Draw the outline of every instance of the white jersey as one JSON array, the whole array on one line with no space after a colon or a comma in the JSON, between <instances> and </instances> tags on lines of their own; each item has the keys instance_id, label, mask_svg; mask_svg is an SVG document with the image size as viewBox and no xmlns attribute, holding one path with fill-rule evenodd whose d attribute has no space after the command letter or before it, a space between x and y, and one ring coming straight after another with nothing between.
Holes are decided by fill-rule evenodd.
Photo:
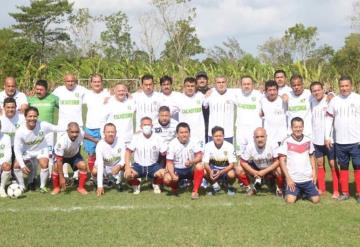
<instances>
[{"instance_id":1,"label":"white jersey","mask_svg":"<svg viewBox=\"0 0 360 247\"><path fill-rule=\"evenodd\" d=\"M1 169L1 165L6 162L6 163L11 164L12 153L11 146L11 142L10 138L7 134L1 133L0 134L0 167Z\"/></svg>"},{"instance_id":2,"label":"white jersey","mask_svg":"<svg viewBox=\"0 0 360 247\"><path fill-rule=\"evenodd\" d=\"M326 114L328 106L328 101L326 95L322 100L318 101L313 97L311 99L310 104L311 102L312 123L312 131L313 135L312 136L313 144L320 145L325 145L325 130Z\"/></svg>"},{"instance_id":3,"label":"white jersey","mask_svg":"<svg viewBox=\"0 0 360 247\"><path fill-rule=\"evenodd\" d=\"M288 119L288 130L290 134L291 132L291 120L295 117L299 117L303 119L304 123L304 134L310 137L312 137L312 124L311 113L310 100L312 96L311 95L310 91L308 89L304 89L303 93L301 95L297 96L292 92L290 93L288 101L288 109L287 113Z\"/></svg>"},{"instance_id":4,"label":"white jersey","mask_svg":"<svg viewBox=\"0 0 360 247\"><path fill-rule=\"evenodd\" d=\"M135 134L132 140L128 146L126 147L130 150L134 152L134 162L140 165L141 166L148 166L152 165L157 162L159 157L160 153L165 153L167 149L167 145L162 141L161 137L155 134L153 134L148 138L145 137L143 133L138 133L136 134Z\"/></svg>"},{"instance_id":5,"label":"white jersey","mask_svg":"<svg viewBox=\"0 0 360 247\"><path fill-rule=\"evenodd\" d=\"M178 118L178 103L181 96L181 93L174 91L172 91L170 95L166 95L162 93L161 92L161 97L160 106L167 106L169 107L172 118L177 120Z\"/></svg>"},{"instance_id":6,"label":"white jersey","mask_svg":"<svg viewBox=\"0 0 360 247\"><path fill-rule=\"evenodd\" d=\"M226 141L224 141L222 146L219 148L216 147L215 143L212 141L205 145L205 149L202 161L204 163L218 167L224 168L225 167L232 163L236 163L236 158L234 150L234 146L230 143Z\"/></svg>"},{"instance_id":7,"label":"white jersey","mask_svg":"<svg viewBox=\"0 0 360 247\"><path fill-rule=\"evenodd\" d=\"M55 155L60 156L66 158L71 158L78 154L80 150L80 146L84 139L84 133L81 129L79 135L74 141L71 141L67 133L61 136L57 141L54 149Z\"/></svg>"},{"instance_id":8,"label":"white jersey","mask_svg":"<svg viewBox=\"0 0 360 247\"><path fill-rule=\"evenodd\" d=\"M106 167L112 167L116 165L124 166L125 162L125 150L126 152L125 144L117 138L115 138L113 143L111 144L108 143L103 139L99 141L96 147L96 158L95 165L97 169L97 183L98 187L103 187L103 183L104 167L106 171Z\"/></svg>"},{"instance_id":9,"label":"white jersey","mask_svg":"<svg viewBox=\"0 0 360 247\"><path fill-rule=\"evenodd\" d=\"M16 103L16 109L19 110L23 104L28 104L27 98L25 94L17 90L16 91L14 95L15 96L10 96L15 99ZM6 93L5 90L4 90L0 92L0 109L3 109L3 103L5 99L9 97Z\"/></svg>"},{"instance_id":10,"label":"white jersey","mask_svg":"<svg viewBox=\"0 0 360 247\"><path fill-rule=\"evenodd\" d=\"M134 130L134 116L136 109L134 101L131 99L127 99L123 101L120 101L113 97L109 101L109 102L105 107L105 123L113 123L116 127L117 133L117 137L124 141L126 143L130 142L133 136ZM101 131L103 137L103 127Z\"/></svg>"},{"instance_id":11,"label":"white jersey","mask_svg":"<svg viewBox=\"0 0 360 247\"><path fill-rule=\"evenodd\" d=\"M178 124L178 123L176 120L172 119L169 120L171 121L167 124L169 125L163 126L161 125L158 120L153 124L153 132L161 137L163 141L167 145L169 144L171 140L173 140L176 136L176 128Z\"/></svg>"},{"instance_id":12,"label":"white jersey","mask_svg":"<svg viewBox=\"0 0 360 247\"><path fill-rule=\"evenodd\" d=\"M310 159L309 155L313 154L314 148L310 138L305 135L301 141L296 140L291 136L290 136L284 140L278 151L279 155L283 155L286 156L286 166L289 174L292 180L297 183L307 182L312 180L312 168Z\"/></svg>"},{"instance_id":13,"label":"white jersey","mask_svg":"<svg viewBox=\"0 0 360 247\"><path fill-rule=\"evenodd\" d=\"M205 105L209 107L209 121L208 136L212 136L211 131L213 127L218 126L224 128L224 138L232 138L234 135L234 122L235 106L234 95L233 91L227 90L224 94L220 94L217 90L213 89L211 95L207 98L205 98Z\"/></svg>"},{"instance_id":14,"label":"white jersey","mask_svg":"<svg viewBox=\"0 0 360 247\"><path fill-rule=\"evenodd\" d=\"M356 93L352 92L349 96L345 97L340 95L334 97L330 102L328 107L327 112L331 117L327 116L326 121L326 139L330 139L331 135L332 123L334 130L334 138L336 143L341 144L352 144L360 142L360 95Z\"/></svg>"},{"instance_id":15,"label":"white jersey","mask_svg":"<svg viewBox=\"0 0 360 247\"><path fill-rule=\"evenodd\" d=\"M270 166L278 156L277 150L277 146L273 144L267 143L266 144L262 149L258 148L254 142L253 142L247 146L245 150L241 155L241 159L249 163L252 162L255 164L258 169L264 169Z\"/></svg>"},{"instance_id":16,"label":"white jersey","mask_svg":"<svg viewBox=\"0 0 360 247\"><path fill-rule=\"evenodd\" d=\"M287 85L282 86L284 87L279 87L278 90L278 94L279 96L283 96L285 94L289 96L292 91L292 88Z\"/></svg>"},{"instance_id":17,"label":"white jersey","mask_svg":"<svg viewBox=\"0 0 360 247\"><path fill-rule=\"evenodd\" d=\"M45 135L52 132L61 131L66 130L62 128L60 129L56 126L46 122L42 121L37 121L35 128L33 130L29 130L25 124L23 125L16 131L14 143L14 150L16 159L21 167L25 167L23 156L24 153L30 151L30 152L34 151L38 151L44 149L48 150L47 143L45 139Z\"/></svg>"},{"instance_id":18,"label":"white jersey","mask_svg":"<svg viewBox=\"0 0 360 247\"><path fill-rule=\"evenodd\" d=\"M261 109L260 106L260 99L264 96L257 90L252 90L252 92L248 94L243 94L242 90L236 89L234 90L237 107L237 113L236 126L239 128L243 128L242 131L245 132L249 132L248 126L254 129L262 126L262 120L260 116Z\"/></svg>"},{"instance_id":19,"label":"white jersey","mask_svg":"<svg viewBox=\"0 0 360 247\"><path fill-rule=\"evenodd\" d=\"M278 143L283 141L287 136L287 127L286 104L282 100L280 96L274 101L270 101L264 96L260 101L261 107L263 114L264 123L264 127L267 133L267 138L268 142L273 143Z\"/></svg>"},{"instance_id":20,"label":"white jersey","mask_svg":"<svg viewBox=\"0 0 360 247\"><path fill-rule=\"evenodd\" d=\"M13 147L14 143L14 139L16 131L21 125L25 123L25 119L23 114L21 114L18 112L16 112L14 116L11 118L6 117L5 113L4 115L0 117L1 125L1 132L6 134L10 136L11 140L11 144Z\"/></svg>"},{"instance_id":21,"label":"white jersey","mask_svg":"<svg viewBox=\"0 0 360 247\"><path fill-rule=\"evenodd\" d=\"M110 93L106 88L99 93L95 93L94 91L87 91L84 96L83 100L83 104L87 104L86 126L87 128L92 129L97 129L101 128L104 124L105 120L104 111L105 113L105 100L110 97Z\"/></svg>"},{"instance_id":22,"label":"white jersey","mask_svg":"<svg viewBox=\"0 0 360 247\"><path fill-rule=\"evenodd\" d=\"M204 100L204 95L198 91L197 93L190 97L184 94L181 95L180 100L178 104L179 110L179 122L185 122L190 126L190 130L191 136L194 140L196 139L204 144L205 132L205 126L204 119L202 111L202 107Z\"/></svg>"},{"instance_id":23,"label":"white jersey","mask_svg":"<svg viewBox=\"0 0 360 247\"><path fill-rule=\"evenodd\" d=\"M59 98L59 112L58 125L62 127L67 128L67 124L70 122L74 122L78 123L81 128L83 126L82 113L82 108L84 95L86 94L88 90L80 85L76 85L76 87L72 91L68 90L65 86L61 86L57 88L52 93Z\"/></svg>"},{"instance_id":24,"label":"white jersey","mask_svg":"<svg viewBox=\"0 0 360 247\"><path fill-rule=\"evenodd\" d=\"M202 147L196 142L190 139L186 144L182 144L178 139L179 138L176 138L170 142L167 153L166 158L168 160L169 160L173 161L174 167L178 169L183 169L188 168L185 166L185 162L190 160L194 160L196 154L202 152Z\"/></svg>"},{"instance_id":25,"label":"white jersey","mask_svg":"<svg viewBox=\"0 0 360 247\"><path fill-rule=\"evenodd\" d=\"M158 116L158 112L160 105L161 100L161 96L158 92L154 92L149 96L147 95L143 92L135 92L132 96L134 100L136 108L136 130L140 130L141 120L144 117L149 117L155 122Z\"/></svg>"}]
</instances>

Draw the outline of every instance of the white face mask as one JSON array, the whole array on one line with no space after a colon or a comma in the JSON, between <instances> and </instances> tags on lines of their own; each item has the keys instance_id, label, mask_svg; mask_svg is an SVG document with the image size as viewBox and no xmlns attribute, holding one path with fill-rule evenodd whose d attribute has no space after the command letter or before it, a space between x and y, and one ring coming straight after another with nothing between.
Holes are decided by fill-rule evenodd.
<instances>
[{"instance_id":1,"label":"white face mask","mask_svg":"<svg viewBox=\"0 0 360 247\"><path fill-rule=\"evenodd\" d=\"M150 125L146 125L142 127L142 131L144 135L150 135L152 132L152 127Z\"/></svg>"}]
</instances>

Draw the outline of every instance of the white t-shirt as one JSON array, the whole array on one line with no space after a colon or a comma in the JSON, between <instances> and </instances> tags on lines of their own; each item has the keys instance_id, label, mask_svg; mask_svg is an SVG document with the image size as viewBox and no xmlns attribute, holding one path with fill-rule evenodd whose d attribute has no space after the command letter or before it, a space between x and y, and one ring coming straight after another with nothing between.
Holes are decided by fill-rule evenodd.
<instances>
[{"instance_id":1,"label":"white t-shirt","mask_svg":"<svg viewBox=\"0 0 360 247\"><path fill-rule=\"evenodd\" d=\"M161 92L161 97L160 106L168 106L170 110L171 116L176 119L179 110L178 107L179 98L181 97L181 93L174 91L172 91L170 95L166 95L162 93Z\"/></svg>"},{"instance_id":2,"label":"white t-shirt","mask_svg":"<svg viewBox=\"0 0 360 247\"><path fill-rule=\"evenodd\" d=\"M16 130L23 124L25 123L25 119L23 114L21 114L18 112L16 112L14 116L11 118L6 117L6 115L5 114L0 117L1 125L1 132L6 134L10 136L11 140L11 144L13 147L14 143L14 139Z\"/></svg>"},{"instance_id":3,"label":"white t-shirt","mask_svg":"<svg viewBox=\"0 0 360 247\"><path fill-rule=\"evenodd\" d=\"M312 97L310 92L308 89L304 89L303 93L301 95L297 96L293 93L293 91L289 94L288 105L288 109L287 113L288 119L288 129L289 135L291 132L291 120L295 117L299 117L303 119L304 121L304 134L310 137L312 137L312 125L310 101L311 97Z\"/></svg>"},{"instance_id":4,"label":"white t-shirt","mask_svg":"<svg viewBox=\"0 0 360 247\"><path fill-rule=\"evenodd\" d=\"M224 141L222 146L219 148L216 147L213 141L211 141L205 145L205 149L204 154L202 160L203 163L205 163L216 166L217 167L225 167L232 163L236 163L236 158L234 150L234 146L230 143L226 141Z\"/></svg>"},{"instance_id":5,"label":"white t-shirt","mask_svg":"<svg viewBox=\"0 0 360 247\"><path fill-rule=\"evenodd\" d=\"M179 169L183 169L188 168L185 166L185 162L189 160L193 160L194 159L196 154L200 152L202 152L202 147L196 142L190 139L188 143L184 144L181 143L178 139L179 138L176 138L170 142L167 153L166 158L168 160L172 160L175 168Z\"/></svg>"},{"instance_id":6,"label":"white t-shirt","mask_svg":"<svg viewBox=\"0 0 360 247\"><path fill-rule=\"evenodd\" d=\"M224 138L230 138L234 136L234 123L235 105L234 94L232 90L227 90L224 94L220 94L217 90L213 89L210 96L207 98L205 98L204 104L209 107L209 113L210 111L209 119L209 123L208 136L212 136L211 131L213 127L218 126L224 128Z\"/></svg>"},{"instance_id":7,"label":"white t-shirt","mask_svg":"<svg viewBox=\"0 0 360 247\"><path fill-rule=\"evenodd\" d=\"M325 141L325 129L326 123L325 125L326 119L326 114L328 106L327 98L325 95L322 100L318 101L313 97L311 99L310 104L311 102L312 123L312 134L313 144L319 145L323 145L325 144L324 139Z\"/></svg>"},{"instance_id":8,"label":"white t-shirt","mask_svg":"<svg viewBox=\"0 0 360 247\"><path fill-rule=\"evenodd\" d=\"M334 138L336 143L341 144L350 144L359 143L360 141L360 95L356 93L352 92L348 97L345 97L340 95L336 96L331 100L327 109L327 113L334 117L326 117L326 139L331 139L331 128L333 122L334 134Z\"/></svg>"},{"instance_id":9,"label":"white t-shirt","mask_svg":"<svg viewBox=\"0 0 360 247\"><path fill-rule=\"evenodd\" d=\"M277 146L270 144L267 143L264 148L261 149L257 147L255 143L253 142L248 145L247 146L245 150L241 155L241 159L248 162L254 162L254 163L258 169L264 169L270 166L278 156L277 150Z\"/></svg>"},{"instance_id":10,"label":"white t-shirt","mask_svg":"<svg viewBox=\"0 0 360 247\"><path fill-rule=\"evenodd\" d=\"M126 147L130 150L134 152L134 162L142 166L149 166L157 162L159 157L160 153L165 153L167 150L167 145L162 141L161 137L155 134L153 134L148 138L147 138L142 134L144 133L139 133L135 134L132 140L128 146Z\"/></svg>"},{"instance_id":11,"label":"white t-shirt","mask_svg":"<svg viewBox=\"0 0 360 247\"><path fill-rule=\"evenodd\" d=\"M99 93L95 93L94 91L90 90L85 93L83 100L83 104L86 104L87 106L86 127L90 129L97 129L101 128L104 124L105 120L104 111L105 113L105 105L104 103L106 98L110 97L110 94L106 88Z\"/></svg>"},{"instance_id":12,"label":"white t-shirt","mask_svg":"<svg viewBox=\"0 0 360 247\"><path fill-rule=\"evenodd\" d=\"M278 94L279 96L283 96L285 94L289 95L292 90L292 88L287 85L282 86L284 87L279 87L278 90Z\"/></svg>"},{"instance_id":13,"label":"white t-shirt","mask_svg":"<svg viewBox=\"0 0 360 247\"><path fill-rule=\"evenodd\" d=\"M159 92L154 92L149 96L147 95L143 92L136 92L132 95L136 108L136 130L140 130L141 119L146 116L149 117L155 122L158 116L158 112L160 105L161 100L162 98Z\"/></svg>"},{"instance_id":14,"label":"white t-shirt","mask_svg":"<svg viewBox=\"0 0 360 247\"><path fill-rule=\"evenodd\" d=\"M260 100L261 106L262 111L264 115L264 127L267 133L267 141L272 143L276 143L281 142L287 137L287 123L286 108L286 104L282 100L280 96L274 101L269 101L265 96Z\"/></svg>"},{"instance_id":15,"label":"white t-shirt","mask_svg":"<svg viewBox=\"0 0 360 247\"><path fill-rule=\"evenodd\" d=\"M105 123L113 123L116 127L117 133L117 137L126 143L131 141L134 131L134 115L136 108L133 99L127 99L122 102L113 97L109 101L109 103L105 105ZM101 130L101 134L103 137L103 126Z\"/></svg>"},{"instance_id":16,"label":"white t-shirt","mask_svg":"<svg viewBox=\"0 0 360 247\"><path fill-rule=\"evenodd\" d=\"M16 103L16 109L19 110L23 104L28 104L27 98L25 94L17 90L16 90L15 94L11 97L15 99ZM3 103L5 99L9 97L6 93L4 89L3 91L0 92L0 109L3 109Z\"/></svg>"},{"instance_id":17,"label":"white t-shirt","mask_svg":"<svg viewBox=\"0 0 360 247\"><path fill-rule=\"evenodd\" d=\"M83 126L82 113L82 108L84 95L89 91L80 85L76 85L76 86L72 91L68 90L65 86L60 86L53 91L53 94L59 98L59 114L58 125L62 127L66 128L69 122L74 122L78 123L81 128Z\"/></svg>"},{"instance_id":18,"label":"white t-shirt","mask_svg":"<svg viewBox=\"0 0 360 247\"><path fill-rule=\"evenodd\" d=\"M10 164L11 164L12 151L11 148L11 141L10 137L6 134L2 133L0 133L0 167L1 169L1 165L6 162Z\"/></svg>"},{"instance_id":19,"label":"white t-shirt","mask_svg":"<svg viewBox=\"0 0 360 247\"><path fill-rule=\"evenodd\" d=\"M198 92L190 97L184 94L181 95L180 100L178 104L179 110L179 122L184 122L190 125L190 130L191 136L195 141L195 139L203 143L205 138L205 126L203 114L202 110L202 106L204 101L204 95Z\"/></svg>"},{"instance_id":20,"label":"white t-shirt","mask_svg":"<svg viewBox=\"0 0 360 247\"><path fill-rule=\"evenodd\" d=\"M176 128L178 124L177 120L171 119L168 125L164 126L161 125L158 120L153 124L153 132L161 137L163 141L167 145L169 144L171 140L173 140L176 136Z\"/></svg>"},{"instance_id":21,"label":"white t-shirt","mask_svg":"<svg viewBox=\"0 0 360 247\"><path fill-rule=\"evenodd\" d=\"M55 146L54 151L57 156L60 156L66 158L71 158L78 154L80 149L80 146L84 139L84 133L81 129L79 135L74 141L71 141L67 133L63 135L59 138L58 139Z\"/></svg>"},{"instance_id":22,"label":"white t-shirt","mask_svg":"<svg viewBox=\"0 0 360 247\"><path fill-rule=\"evenodd\" d=\"M301 141L297 141L291 136L285 139L285 140L280 147L278 151L279 155L284 155L287 157L286 162L287 169L290 176L293 181L297 183L307 182L312 180L312 170L311 163L309 155L313 154L314 148L310 138L305 135Z\"/></svg>"}]
</instances>

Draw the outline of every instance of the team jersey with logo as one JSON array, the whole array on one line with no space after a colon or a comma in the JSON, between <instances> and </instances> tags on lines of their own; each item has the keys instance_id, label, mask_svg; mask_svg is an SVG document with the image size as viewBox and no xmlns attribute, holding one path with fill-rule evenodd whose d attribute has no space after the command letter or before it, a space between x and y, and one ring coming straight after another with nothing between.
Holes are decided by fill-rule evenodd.
<instances>
[{"instance_id":1,"label":"team jersey with logo","mask_svg":"<svg viewBox=\"0 0 360 247\"><path fill-rule=\"evenodd\" d=\"M84 96L83 100L83 104L87 104L86 126L87 128L92 129L97 129L101 128L104 124L105 120L104 111L105 113L105 100L110 97L110 94L107 89L103 89L100 93L96 93L93 91L87 91Z\"/></svg>"},{"instance_id":2,"label":"team jersey with logo","mask_svg":"<svg viewBox=\"0 0 360 247\"><path fill-rule=\"evenodd\" d=\"M253 162L259 170L260 169L264 169L270 166L278 156L277 150L277 146L268 143L262 148L257 147L255 143L253 142L247 146L245 150L241 155L241 159L248 162L248 163Z\"/></svg>"},{"instance_id":3,"label":"team jersey with logo","mask_svg":"<svg viewBox=\"0 0 360 247\"><path fill-rule=\"evenodd\" d=\"M158 112L160 105L161 100L161 96L158 92L154 92L150 95L147 95L143 92L136 92L132 95L136 108L136 130L140 130L141 119L144 117L149 117L155 122L158 116Z\"/></svg>"},{"instance_id":4,"label":"team jersey with logo","mask_svg":"<svg viewBox=\"0 0 360 247\"><path fill-rule=\"evenodd\" d=\"M236 163L236 158L234 150L234 146L230 143L226 141L223 142L223 145L219 148L216 147L215 143L212 141L205 145L205 149L204 154L202 161L204 163L206 163L214 166L223 168L227 166L232 163Z\"/></svg>"},{"instance_id":5,"label":"team jersey with logo","mask_svg":"<svg viewBox=\"0 0 360 247\"><path fill-rule=\"evenodd\" d=\"M325 129L326 123L325 125L326 119L326 114L328 106L328 104L326 96L321 100L319 101L312 97L310 103L311 103L312 123L312 134L313 144L320 145L324 145L325 143Z\"/></svg>"},{"instance_id":6,"label":"team jersey with logo","mask_svg":"<svg viewBox=\"0 0 360 247\"><path fill-rule=\"evenodd\" d=\"M0 134L0 167L1 169L1 165L6 162L7 163L11 164L11 155L12 157L11 142L10 138L7 134L1 133Z\"/></svg>"},{"instance_id":7,"label":"team jersey with logo","mask_svg":"<svg viewBox=\"0 0 360 247\"><path fill-rule=\"evenodd\" d=\"M287 137L281 145L278 151L279 155L283 155L286 156L286 165L289 175L294 182L299 183L310 181L312 180L312 168L310 159L309 155L313 154L314 148L310 138L306 136L303 136L303 139L300 141L295 140L292 136Z\"/></svg>"},{"instance_id":8,"label":"team jersey with logo","mask_svg":"<svg viewBox=\"0 0 360 247\"><path fill-rule=\"evenodd\" d=\"M35 96L30 97L28 98L29 106L36 107L39 111L39 115L38 119L42 121L45 121L54 124L55 122L54 115L56 107L57 108L59 108L59 98L56 96L52 94L48 94L43 98L39 98Z\"/></svg>"},{"instance_id":9,"label":"team jersey with logo","mask_svg":"<svg viewBox=\"0 0 360 247\"><path fill-rule=\"evenodd\" d=\"M257 128L262 126L262 120L260 116L260 110L261 112L260 103L260 99L264 96L260 92L256 90L252 90L252 92L248 94L244 94L242 90L238 89L233 89L235 94L236 105L237 113L236 125L239 130L240 128L242 132L249 132L249 126L253 129Z\"/></svg>"},{"instance_id":10,"label":"team jersey with logo","mask_svg":"<svg viewBox=\"0 0 360 247\"><path fill-rule=\"evenodd\" d=\"M181 93L173 91L172 91L170 95L166 95L162 93L161 92L161 97L160 106L167 106L169 107L172 118L175 118L178 112L178 106L179 98L181 97Z\"/></svg>"},{"instance_id":11,"label":"team jersey with logo","mask_svg":"<svg viewBox=\"0 0 360 247\"><path fill-rule=\"evenodd\" d=\"M84 133L81 129L79 135L74 141L71 141L67 133L61 136L57 141L54 149L55 155L60 156L66 158L71 158L78 154L80 150L80 146L84 139Z\"/></svg>"},{"instance_id":12,"label":"team jersey with logo","mask_svg":"<svg viewBox=\"0 0 360 247\"><path fill-rule=\"evenodd\" d=\"M176 127L178 123L176 120L172 119L170 119L170 121L166 126L162 126L159 122L158 119L153 125L153 132L161 137L163 141L167 145L169 144L171 140L173 140L176 136Z\"/></svg>"},{"instance_id":13,"label":"team jersey with logo","mask_svg":"<svg viewBox=\"0 0 360 247\"><path fill-rule=\"evenodd\" d=\"M185 166L185 162L194 159L196 154L200 152L202 152L202 148L199 143L196 142L191 139L186 143L184 144L179 141L178 138L176 138L170 142L167 153L166 158L168 160L169 160L173 161L174 167L178 169L182 169L189 168Z\"/></svg>"},{"instance_id":14,"label":"team jersey with logo","mask_svg":"<svg viewBox=\"0 0 360 247\"><path fill-rule=\"evenodd\" d=\"M0 117L1 125L1 132L6 134L10 136L11 140L11 144L13 147L14 143L14 139L16 131L21 125L25 123L25 119L23 114L21 114L18 112L16 112L14 116L11 118L9 118L4 115Z\"/></svg>"},{"instance_id":15,"label":"team jersey with logo","mask_svg":"<svg viewBox=\"0 0 360 247\"><path fill-rule=\"evenodd\" d=\"M16 91L14 95L15 96L10 96L15 99L16 103L16 109L19 110L21 106L21 105L28 104L26 95L23 93L17 90ZM4 89L3 91L0 92L0 109L3 109L3 103L5 99L9 97L6 93Z\"/></svg>"}]
</instances>

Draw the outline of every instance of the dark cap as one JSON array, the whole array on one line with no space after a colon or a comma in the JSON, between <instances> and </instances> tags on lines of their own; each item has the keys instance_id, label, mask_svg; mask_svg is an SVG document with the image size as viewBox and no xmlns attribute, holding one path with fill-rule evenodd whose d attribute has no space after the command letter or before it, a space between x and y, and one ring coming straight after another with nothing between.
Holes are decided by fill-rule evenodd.
<instances>
[{"instance_id":1,"label":"dark cap","mask_svg":"<svg viewBox=\"0 0 360 247\"><path fill-rule=\"evenodd\" d=\"M203 71L199 71L198 73L197 71L196 77L195 75L196 79L200 79L198 78L203 77L207 79L208 79L207 73Z\"/></svg>"}]
</instances>

